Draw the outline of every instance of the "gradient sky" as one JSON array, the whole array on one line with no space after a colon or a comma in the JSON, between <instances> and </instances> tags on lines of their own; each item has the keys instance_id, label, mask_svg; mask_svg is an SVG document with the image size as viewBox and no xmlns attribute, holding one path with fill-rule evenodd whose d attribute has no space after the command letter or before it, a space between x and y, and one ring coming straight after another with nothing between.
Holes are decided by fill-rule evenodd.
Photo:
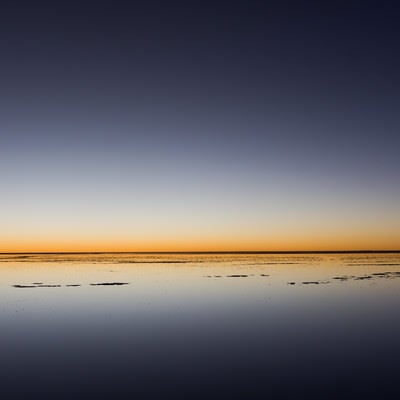
<instances>
[{"instance_id":1,"label":"gradient sky","mask_svg":"<svg viewBox=\"0 0 400 400\"><path fill-rule=\"evenodd\" d=\"M0 251L120 251L400 249L400 81L400 8L383 1L308 2L148 2L147 6L130 2L27 2L3 1L0 12Z\"/></svg>"}]
</instances>

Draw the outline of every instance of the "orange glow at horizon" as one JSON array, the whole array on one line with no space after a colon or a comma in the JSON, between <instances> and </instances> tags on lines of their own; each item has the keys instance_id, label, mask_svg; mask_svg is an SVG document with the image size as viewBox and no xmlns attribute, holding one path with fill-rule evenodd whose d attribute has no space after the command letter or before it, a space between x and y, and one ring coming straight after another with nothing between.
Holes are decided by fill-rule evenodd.
<instances>
[{"instance_id":1,"label":"orange glow at horizon","mask_svg":"<svg viewBox=\"0 0 400 400\"><path fill-rule=\"evenodd\" d=\"M51 237L45 236L35 238L23 235L12 238L0 238L0 252L148 252L235 251L318 251L363 250L400 250L399 239L394 232L377 232L373 233L359 232L358 234L333 232L321 234L286 234L281 233L261 236L251 235L224 236L215 235L201 236L191 235L170 237L156 236L133 236L133 238L102 235L93 236L77 234L73 236L61 235Z\"/></svg>"},{"instance_id":2,"label":"orange glow at horizon","mask_svg":"<svg viewBox=\"0 0 400 400\"><path fill-rule=\"evenodd\" d=\"M25 201L21 196L21 204L12 203L6 208L0 232L0 252L130 252L231 251L319 251L362 250L400 250L400 215L397 201L380 202L373 197L322 198L317 200L312 195L300 201L300 197L279 195L273 202L267 193L262 197L224 197L219 200L213 197L194 198L178 196L175 201L158 198L153 203L141 202L122 197L121 203L116 202L119 197L107 199L101 197L71 199L62 197L55 199L45 197L39 202Z\"/></svg>"}]
</instances>

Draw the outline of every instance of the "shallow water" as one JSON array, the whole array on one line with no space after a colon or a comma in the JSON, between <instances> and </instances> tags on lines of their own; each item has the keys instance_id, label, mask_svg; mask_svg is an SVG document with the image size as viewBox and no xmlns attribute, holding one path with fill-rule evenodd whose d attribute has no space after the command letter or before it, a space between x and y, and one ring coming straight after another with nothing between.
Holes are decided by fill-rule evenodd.
<instances>
[{"instance_id":1,"label":"shallow water","mask_svg":"<svg viewBox=\"0 0 400 400\"><path fill-rule=\"evenodd\" d=\"M140 398L336 398L395 398L400 361L400 253L380 254L110 254L0 255L0 381L7 398L38 397L77 398L131 395Z\"/></svg>"}]
</instances>

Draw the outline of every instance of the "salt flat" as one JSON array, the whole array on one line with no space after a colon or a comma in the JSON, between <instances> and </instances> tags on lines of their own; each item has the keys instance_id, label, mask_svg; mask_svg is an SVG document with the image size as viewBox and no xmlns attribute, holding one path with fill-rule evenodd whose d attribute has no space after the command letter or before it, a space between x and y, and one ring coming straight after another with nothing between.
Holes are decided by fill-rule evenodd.
<instances>
[{"instance_id":1,"label":"salt flat","mask_svg":"<svg viewBox=\"0 0 400 400\"><path fill-rule=\"evenodd\" d=\"M10 398L32 395L44 398L57 397L109 396L130 393L141 398L159 398L163 396L213 398L267 398L307 398L338 398L385 395L394 390L400 352L400 315L400 254L134 254L4 254L0 256L0 309L1 373L2 391Z\"/></svg>"}]
</instances>

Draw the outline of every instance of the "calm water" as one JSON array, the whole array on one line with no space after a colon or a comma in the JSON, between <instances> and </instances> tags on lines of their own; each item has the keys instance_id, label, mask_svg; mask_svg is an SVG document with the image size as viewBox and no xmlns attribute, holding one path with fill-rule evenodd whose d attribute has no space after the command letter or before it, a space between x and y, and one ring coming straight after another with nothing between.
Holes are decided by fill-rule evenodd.
<instances>
[{"instance_id":1,"label":"calm water","mask_svg":"<svg viewBox=\"0 0 400 400\"><path fill-rule=\"evenodd\" d=\"M321 398L398 398L400 363L400 254L212 255L165 255L111 254L73 255L27 255L0 255L0 389L5 398L86 398L90 396L109 398L127 396L134 398L251 398Z\"/></svg>"}]
</instances>

